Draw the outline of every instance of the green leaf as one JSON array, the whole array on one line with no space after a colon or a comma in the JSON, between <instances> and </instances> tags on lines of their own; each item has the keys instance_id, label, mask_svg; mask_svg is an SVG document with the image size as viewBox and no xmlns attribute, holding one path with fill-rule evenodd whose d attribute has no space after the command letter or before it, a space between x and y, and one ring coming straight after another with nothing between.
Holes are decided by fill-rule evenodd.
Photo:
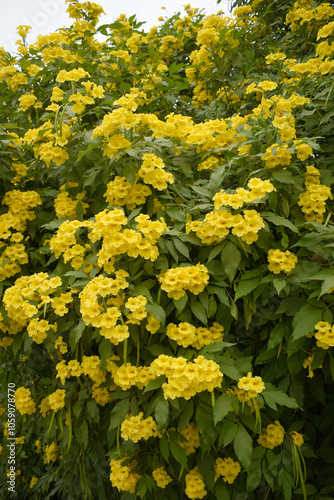
<instances>
[{"instance_id":1,"label":"green leaf","mask_svg":"<svg viewBox=\"0 0 334 500\"><path fill-rule=\"evenodd\" d=\"M168 402L163 396L163 394L159 394L159 395L156 400L155 409L155 416L157 424L159 430L163 429L166 425L168 421L169 415L169 406Z\"/></svg>"},{"instance_id":2,"label":"green leaf","mask_svg":"<svg viewBox=\"0 0 334 500\"><path fill-rule=\"evenodd\" d=\"M292 338L294 341L304 336L313 331L315 326L322 318L322 308L315 307L308 303L304 304L295 315L292 324L293 329Z\"/></svg>"},{"instance_id":3,"label":"green leaf","mask_svg":"<svg viewBox=\"0 0 334 500\"><path fill-rule=\"evenodd\" d=\"M190 259L189 251L187 245L180 240L181 239L174 238L173 241L176 248L180 253L180 254L184 256L188 259Z\"/></svg>"},{"instance_id":4,"label":"green leaf","mask_svg":"<svg viewBox=\"0 0 334 500\"><path fill-rule=\"evenodd\" d=\"M152 303L154 304L146 304L145 309L149 312L159 321L160 321L164 324L166 320L166 313L164 309L158 304L156 303Z\"/></svg>"},{"instance_id":5,"label":"green leaf","mask_svg":"<svg viewBox=\"0 0 334 500\"><path fill-rule=\"evenodd\" d=\"M88 414L91 418L93 422L98 423L99 421L100 414L99 412L99 408L97 404L93 399L90 399L86 401L87 411Z\"/></svg>"},{"instance_id":6,"label":"green leaf","mask_svg":"<svg viewBox=\"0 0 334 500\"><path fill-rule=\"evenodd\" d=\"M187 220L187 216L184 210L178 209L179 208L174 208L170 207L172 208L166 208L166 212L171 218L176 220L180 222L186 222Z\"/></svg>"},{"instance_id":7,"label":"green leaf","mask_svg":"<svg viewBox=\"0 0 334 500\"><path fill-rule=\"evenodd\" d=\"M237 433L238 429L238 424L231 424L224 436L223 443L225 447L233 441Z\"/></svg>"},{"instance_id":8,"label":"green leaf","mask_svg":"<svg viewBox=\"0 0 334 500\"><path fill-rule=\"evenodd\" d=\"M147 392L160 388L166 378L165 375L161 375L155 379L150 381L145 388L144 387L143 394L146 392Z\"/></svg>"},{"instance_id":9,"label":"green leaf","mask_svg":"<svg viewBox=\"0 0 334 500\"><path fill-rule=\"evenodd\" d=\"M319 296L319 297L327 293L333 288L334 288L334 276L330 276L326 278L325 279L321 288L321 292Z\"/></svg>"},{"instance_id":10,"label":"green leaf","mask_svg":"<svg viewBox=\"0 0 334 500\"><path fill-rule=\"evenodd\" d=\"M188 299L188 297L186 293L184 296L177 300L173 299L173 302L178 312L178 314L181 314L185 307Z\"/></svg>"},{"instance_id":11,"label":"green leaf","mask_svg":"<svg viewBox=\"0 0 334 500\"><path fill-rule=\"evenodd\" d=\"M265 212L262 212L261 215L262 217L270 222L271 222L277 226L283 226L288 228L292 231L296 233L298 233L299 232L296 226L287 219L278 215Z\"/></svg>"},{"instance_id":12,"label":"green leaf","mask_svg":"<svg viewBox=\"0 0 334 500\"><path fill-rule=\"evenodd\" d=\"M277 279L273 279L273 284L278 294L279 294L282 289L286 286L286 282L285 280L276 278Z\"/></svg>"},{"instance_id":13,"label":"green leaf","mask_svg":"<svg viewBox=\"0 0 334 500\"><path fill-rule=\"evenodd\" d=\"M163 434L162 438L159 441L159 446L161 455L168 463L169 455L169 451L170 451L168 438L167 438L166 434Z\"/></svg>"},{"instance_id":14,"label":"green leaf","mask_svg":"<svg viewBox=\"0 0 334 500\"><path fill-rule=\"evenodd\" d=\"M109 339L103 338L99 344L99 350L101 370L105 371L106 365L106 361L110 356L112 352L112 348L113 346Z\"/></svg>"},{"instance_id":15,"label":"green leaf","mask_svg":"<svg viewBox=\"0 0 334 500\"><path fill-rule=\"evenodd\" d=\"M217 189L221 187L225 174L226 165L222 165L222 166L217 167L211 175L209 181L208 188L212 193L216 193Z\"/></svg>"},{"instance_id":16,"label":"green leaf","mask_svg":"<svg viewBox=\"0 0 334 500\"><path fill-rule=\"evenodd\" d=\"M228 241L224 247L221 253L221 258L224 269L231 282L233 280L236 274L241 259L241 255L237 247L232 243Z\"/></svg>"},{"instance_id":17,"label":"green leaf","mask_svg":"<svg viewBox=\"0 0 334 500\"><path fill-rule=\"evenodd\" d=\"M284 336L284 328L282 323L277 323L274 327L270 334L270 336L268 342L268 350L272 349L278 345L282 340Z\"/></svg>"},{"instance_id":18,"label":"green leaf","mask_svg":"<svg viewBox=\"0 0 334 500\"><path fill-rule=\"evenodd\" d=\"M194 315L204 324L207 325L207 315L205 309L202 304L198 301L195 301L191 303L191 310Z\"/></svg>"},{"instance_id":19,"label":"green leaf","mask_svg":"<svg viewBox=\"0 0 334 500\"><path fill-rule=\"evenodd\" d=\"M77 344L81 338L84 330L86 326L83 320L81 319L80 318L79 324L72 330L71 331L69 335L69 344L71 348L72 352L74 352Z\"/></svg>"},{"instance_id":20,"label":"green leaf","mask_svg":"<svg viewBox=\"0 0 334 500\"><path fill-rule=\"evenodd\" d=\"M241 280L238 285L235 294L235 301L241 297L242 297L248 294L255 289L258 285L260 281L260 278L256 277L258 278L254 278L243 281Z\"/></svg>"},{"instance_id":21,"label":"green leaf","mask_svg":"<svg viewBox=\"0 0 334 500\"><path fill-rule=\"evenodd\" d=\"M17 353L21 347L23 340L23 338L21 334L16 334L12 343L11 346L13 353L13 354L15 357Z\"/></svg>"},{"instance_id":22,"label":"green leaf","mask_svg":"<svg viewBox=\"0 0 334 500\"><path fill-rule=\"evenodd\" d=\"M215 258L221 251L225 245L225 243L223 242L214 247L211 251L208 258L208 262L209 262Z\"/></svg>"},{"instance_id":23,"label":"green leaf","mask_svg":"<svg viewBox=\"0 0 334 500\"><path fill-rule=\"evenodd\" d=\"M181 464L181 466L188 470L188 466L186 453L185 449L180 446L179 444L172 440L171 440L169 444L171 453L177 462Z\"/></svg>"},{"instance_id":24,"label":"green leaf","mask_svg":"<svg viewBox=\"0 0 334 500\"><path fill-rule=\"evenodd\" d=\"M177 264L179 259L179 254L176 249L174 244L173 241L168 240L164 240L164 243L168 251L172 256L174 259Z\"/></svg>"},{"instance_id":25,"label":"green leaf","mask_svg":"<svg viewBox=\"0 0 334 500\"><path fill-rule=\"evenodd\" d=\"M217 425L217 423L221 421L227 415L231 409L231 404L230 397L225 394L220 396L219 397L216 401L215 406L213 412L214 424Z\"/></svg>"},{"instance_id":26,"label":"green leaf","mask_svg":"<svg viewBox=\"0 0 334 500\"><path fill-rule=\"evenodd\" d=\"M285 406L289 408L298 408L299 405L295 399L290 397L285 393L281 391L277 390L265 390L261 393L265 401L268 405L269 406L275 410L277 409L276 407L276 403L280 405Z\"/></svg>"},{"instance_id":27,"label":"green leaf","mask_svg":"<svg viewBox=\"0 0 334 500\"><path fill-rule=\"evenodd\" d=\"M192 400L189 400L186 405L178 420L178 427L180 432L182 432L188 424L193 414L194 410L194 405Z\"/></svg>"},{"instance_id":28,"label":"green leaf","mask_svg":"<svg viewBox=\"0 0 334 500\"><path fill-rule=\"evenodd\" d=\"M111 412L110 417L110 419L109 432L118 427L124 420L129 410L129 398L126 398L116 404Z\"/></svg>"},{"instance_id":29,"label":"green leaf","mask_svg":"<svg viewBox=\"0 0 334 500\"><path fill-rule=\"evenodd\" d=\"M252 438L243 426L242 424L239 424L234 440L234 450L238 459L243 466L247 469L251 466L252 453Z\"/></svg>"}]
</instances>

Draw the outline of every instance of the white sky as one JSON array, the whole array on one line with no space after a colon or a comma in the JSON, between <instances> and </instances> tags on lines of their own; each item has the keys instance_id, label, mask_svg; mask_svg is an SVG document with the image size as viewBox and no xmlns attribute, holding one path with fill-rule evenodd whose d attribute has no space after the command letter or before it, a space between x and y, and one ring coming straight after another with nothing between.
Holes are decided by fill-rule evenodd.
<instances>
[{"instance_id":1,"label":"white sky","mask_svg":"<svg viewBox=\"0 0 334 500\"><path fill-rule=\"evenodd\" d=\"M27 38L28 43L32 43L38 34L46 34L52 32L61 27L70 25L71 21L66 12L66 5L64 0L1 0L0 35L0 45L10 52L15 52L15 42L19 37L16 32L16 26L24 24L31 25L32 29ZM105 24L113 22L119 14L124 13L129 16L136 14L138 21L147 21L143 28L149 28L158 23L158 17L166 14L170 16L179 10L183 14L183 5L189 3L194 7L204 8L207 14L215 13L219 10L223 10L226 15L230 15L228 9L228 0L222 0L218 6L215 0L123 0L119 1L111 0L95 0L95 2L103 6L106 15L100 18L100 24ZM165 10L161 10L161 6L165 6Z\"/></svg>"}]
</instances>

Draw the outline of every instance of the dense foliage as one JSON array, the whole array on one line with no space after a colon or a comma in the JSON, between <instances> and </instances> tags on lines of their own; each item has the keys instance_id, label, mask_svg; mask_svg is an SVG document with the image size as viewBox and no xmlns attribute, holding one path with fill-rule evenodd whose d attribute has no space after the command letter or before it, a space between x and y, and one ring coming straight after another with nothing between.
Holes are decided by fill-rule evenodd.
<instances>
[{"instance_id":1,"label":"dense foliage","mask_svg":"<svg viewBox=\"0 0 334 500\"><path fill-rule=\"evenodd\" d=\"M104 10L95 3L66 0L72 25L28 43L29 26L19 26L18 56L0 51L1 129L0 148L0 281L2 300L0 308L2 404L1 409L1 463L9 478L0 485L1 498L40 499L178 499L329 499L334 497L333 476L334 281L333 266L334 230L332 215L334 96L334 10L331 4L309 0L235 2L234 16L210 15L186 5L182 14L161 18L157 27L148 30L134 17L122 17L110 24L97 24ZM14 470L8 467L11 438L16 437ZM16 413L10 405L12 398L14 384ZM16 494L8 489L13 482Z\"/></svg>"}]
</instances>

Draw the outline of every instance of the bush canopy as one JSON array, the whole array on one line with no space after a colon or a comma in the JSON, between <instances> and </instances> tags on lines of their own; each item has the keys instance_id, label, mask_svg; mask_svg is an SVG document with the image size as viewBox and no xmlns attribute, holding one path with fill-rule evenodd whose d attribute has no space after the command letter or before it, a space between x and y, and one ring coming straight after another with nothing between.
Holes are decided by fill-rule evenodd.
<instances>
[{"instance_id":1,"label":"bush canopy","mask_svg":"<svg viewBox=\"0 0 334 500\"><path fill-rule=\"evenodd\" d=\"M65 0L72 24L28 43L30 26L18 26L17 56L0 49L0 200L0 279L1 461L3 473L0 496L5 499L180 500L192 499L223 500L295 499L326 500L333 498L334 360L334 223L332 217L334 98L334 9L331 2L273 0L235 1L231 18L220 12L212 16L185 4L183 12L160 18L157 26L148 30L134 16L106 24L98 22L104 11L97 3Z\"/></svg>"}]
</instances>

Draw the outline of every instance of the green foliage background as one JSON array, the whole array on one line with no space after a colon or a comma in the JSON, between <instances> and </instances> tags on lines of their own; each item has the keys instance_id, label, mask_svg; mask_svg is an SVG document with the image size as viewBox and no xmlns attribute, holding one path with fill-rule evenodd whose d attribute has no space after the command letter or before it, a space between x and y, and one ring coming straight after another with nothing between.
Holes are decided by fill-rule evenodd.
<instances>
[{"instance_id":1,"label":"green foliage background","mask_svg":"<svg viewBox=\"0 0 334 500\"><path fill-rule=\"evenodd\" d=\"M298 201L305 190L306 166L318 168L321 186L333 187L334 66L333 9L329 3L304 0L235 2L236 17L229 19L223 14L211 17L187 7L185 12L164 19L148 33L136 17L98 25L99 9L93 3L70 1L69 8L74 24L56 34L42 37L28 46L23 35L17 58L1 51L0 166L1 291L3 299L19 277L42 272L62 280L57 294L74 290L67 314L58 316L47 301L33 316L57 325L57 332L50 329L43 343L34 342L25 325L15 322L4 299L1 306L2 468L7 469L7 383L29 389L37 410L29 415L16 414L16 436L25 436L24 444L16 444L17 498L56 499L79 498L131 500L137 494L121 491L110 483L108 461L127 456L136 461L135 468L140 477L135 490L141 499L185 499L185 475L196 466L205 482L207 499L330 499L334 496L333 425L334 343L320 346L313 334L318 321L333 323L334 302L332 197L323 202L324 212L307 219ZM147 298L146 310L162 323L154 335L146 329L147 319L130 325L130 337L116 346L83 320L79 294L96 276L115 277L113 272L97 264L101 241L91 242L85 229L80 229L77 242L86 247L85 263L77 269L52 252L49 243L66 219L95 224L98 213L121 208L131 229L136 230L135 217L146 213L153 222L162 218L168 228L157 241L158 257L151 260L124 252L115 258L114 268L129 273L126 298L142 295ZM116 386L111 372L106 372L107 360L114 355L117 368L127 362L136 367L148 366L162 354L194 360L199 354L219 365L224 382L211 393L203 390L191 398L164 399L161 376L144 388ZM190 220L202 221L214 209L213 196L222 190L232 195L252 178L270 181L276 189L246 206L257 211L264 223L254 243L248 243L231 231L219 241L207 244L193 231L186 230ZM137 175L146 153L155 153L175 180L162 190L149 184L151 194L138 204L108 204L105 195L109 182L123 176L132 186L139 181ZM158 279L161 271L203 263L209 272L209 283L198 296L189 291L179 300L169 297ZM84 356L98 356L106 379L100 387L109 388L108 404L99 405L92 395L93 380L87 375L67 379L62 385L55 366L63 360L82 362ZM166 336L167 324L186 322L200 329L217 322L224 327L224 339L199 349L183 346ZM153 417L161 434L134 444L120 436L120 425L129 412ZM116 129L130 144L106 155L105 138L91 135L110 113ZM234 391L248 371L262 378L266 389L250 403L239 401ZM290 273L269 271L268 252L272 249L292 252L299 260ZM241 464L241 472L232 484L214 477L214 464L217 458L231 458ZM264 428L278 420L286 432L283 443L269 450L256 441ZM65 407L42 416L38 404L57 389L66 390ZM197 426L201 446L186 456L180 433L191 421ZM132 92L135 104L128 124L115 121L114 112L121 107L125 114L130 101L114 102ZM151 471L163 465L173 481L164 489L158 488ZM37 192L41 202L31 209L19 209L22 192ZM271 159L281 147L289 153L287 161L270 168L265 155L272 146ZM82 68L87 73L84 80L57 81L58 73ZM81 81L89 81L103 88L103 96L89 99ZM27 259L7 251L19 232ZM291 136L284 140L275 119L282 116L291 126ZM56 216L57 198L64 190L69 194L62 217ZM53 442L60 448L57 458L45 464L45 449ZM305 442L300 448L293 443L291 431L302 433ZM1 498L13 498L3 477L0 488ZM60 335L69 348L64 354L53 345ZM24 110L22 95L33 94L37 100ZM82 95L83 109L73 108L72 96ZM50 100L57 85L64 93L60 101ZM303 157L295 140L313 149ZM288 107L295 95L305 98L298 106ZM210 157L214 157L212 170L199 166ZM15 203L8 208L8 194L18 191ZM224 207L234 214L243 213L240 208ZM36 452L35 440L41 440L41 453ZM328 25L327 35L319 37L319 31ZM71 132L61 144L66 125ZM39 297L29 299L37 308ZM41 144L47 144L45 156L41 152ZM283 59L268 56L284 53ZM316 208L317 196L309 202ZM31 488L31 477L39 479ZM269 89L263 82L276 84Z\"/></svg>"}]
</instances>

